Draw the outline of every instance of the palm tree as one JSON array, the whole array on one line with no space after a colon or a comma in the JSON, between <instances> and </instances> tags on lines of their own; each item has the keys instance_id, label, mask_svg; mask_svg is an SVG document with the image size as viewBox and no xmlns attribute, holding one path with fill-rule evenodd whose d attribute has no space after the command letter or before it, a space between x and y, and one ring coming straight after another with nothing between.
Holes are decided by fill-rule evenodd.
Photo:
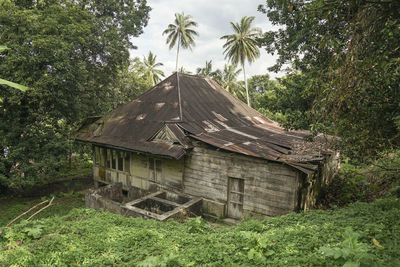
<instances>
[{"instance_id":1,"label":"palm tree","mask_svg":"<svg viewBox=\"0 0 400 267\"><path fill-rule=\"evenodd\" d=\"M162 34L167 34L167 38L166 43L169 44L169 49L172 49L177 43L176 67L176 71L178 71L178 61L180 45L181 46L186 49L188 48L191 49L195 44L194 40L194 36L198 36L198 32L190 28L193 27L197 27L197 23L190 18L193 18L189 15L184 16L184 12L180 13L175 13L175 19L174 24L169 24L167 29Z\"/></svg>"},{"instance_id":2,"label":"palm tree","mask_svg":"<svg viewBox=\"0 0 400 267\"><path fill-rule=\"evenodd\" d=\"M213 71L212 68L212 60L208 61L207 60L204 68L197 68L196 70L196 74L198 75L210 77L214 79L217 79L220 75L220 70Z\"/></svg>"},{"instance_id":3,"label":"palm tree","mask_svg":"<svg viewBox=\"0 0 400 267\"><path fill-rule=\"evenodd\" d=\"M157 69L157 67L163 66L163 63L157 63L156 60L156 56L150 51L147 58L143 56L143 60L142 64L143 68L143 73L144 75L152 85L153 87L157 83L161 81L160 75L162 77L164 77L165 76L162 70Z\"/></svg>"},{"instance_id":4,"label":"palm tree","mask_svg":"<svg viewBox=\"0 0 400 267\"><path fill-rule=\"evenodd\" d=\"M226 63L222 72L219 70L216 71L217 75L218 75L215 79L223 88L232 94L237 98L243 101L245 101L245 97L243 93L243 84L241 84L241 82L237 80L237 76L241 73L241 69L237 69L237 64L227 65Z\"/></svg>"},{"instance_id":5,"label":"palm tree","mask_svg":"<svg viewBox=\"0 0 400 267\"><path fill-rule=\"evenodd\" d=\"M261 34L261 30L258 28L252 28L252 23L255 17L248 17L246 16L241 19L240 24L231 22L234 33L230 35L226 35L220 38L222 39L226 39L226 43L223 45L225 57L229 59L232 64L236 64L240 63L242 67L243 71L246 91L247 103L250 106L249 96L247 82L245 68L245 64L246 60L251 63L260 56L259 49L257 45L256 37Z\"/></svg>"},{"instance_id":6,"label":"palm tree","mask_svg":"<svg viewBox=\"0 0 400 267\"><path fill-rule=\"evenodd\" d=\"M207 60L204 68L198 68L196 69L196 73L197 75L206 76L212 76L212 60L208 61Z\"/></svg>"},{"instance_id":7,"label":"palm tree","mask_svg":"<svg viewBox=\"0 0 400 267\"><path fill-rule=\"evenodd\" d=\"M183 66L181 66L178 71L179 73L188 74L192 74L191 71L186 70Z\"/></svg>"}]
</instances>

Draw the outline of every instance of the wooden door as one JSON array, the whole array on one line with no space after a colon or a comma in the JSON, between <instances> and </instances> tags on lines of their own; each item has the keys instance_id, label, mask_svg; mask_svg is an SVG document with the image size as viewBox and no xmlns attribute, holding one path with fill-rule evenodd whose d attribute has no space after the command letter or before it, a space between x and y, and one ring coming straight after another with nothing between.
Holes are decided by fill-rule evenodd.
<instances>
[{"instance_id":1,"label":"wooden door","mask_svg":"<svg viewBox=\"0 0 400 267\"><path fill-rule=\"evenodd\" d=\"M230 217L238 219L242 218L243 212L244 189L244 180L238 178L228 177L228 185L227 206L227 216Z\"/></svg>"}]
</instances>

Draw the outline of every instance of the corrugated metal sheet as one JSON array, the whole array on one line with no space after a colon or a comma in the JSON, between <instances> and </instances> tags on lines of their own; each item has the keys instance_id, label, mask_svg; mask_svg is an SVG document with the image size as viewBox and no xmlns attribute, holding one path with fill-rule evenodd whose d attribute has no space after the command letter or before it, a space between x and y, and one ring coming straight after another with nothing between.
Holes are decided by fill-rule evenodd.
<instances>
[{"instance_id":1,"label":"corrugated metal sheet","mask_svg":"<svg viewBox=\"0 0 400 267\"><path fill-rule=\"evenodd\" d=\"M285 163L306 172L315 170L317 164L322 158L315 146L308 145L303 138L311 134L306 131L286 131L276 123L265 117L230 94L211 79L204 77L175 73L136 99L118 108L114 111L80 130L77 139L81 141L90 142L146 153L177 158L183 157L188 146L188 137L192 138L224 150L251 156ZM156 141L150 140L165 124L179 140L180 145Z\"/></svg>"}]
</instances>

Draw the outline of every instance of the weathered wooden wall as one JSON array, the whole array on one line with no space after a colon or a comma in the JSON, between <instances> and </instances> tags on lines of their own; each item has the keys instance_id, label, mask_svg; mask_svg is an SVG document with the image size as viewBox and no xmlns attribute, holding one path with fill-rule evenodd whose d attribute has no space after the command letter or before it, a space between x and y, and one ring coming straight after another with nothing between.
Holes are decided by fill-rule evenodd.
<instances>
[{"instance_id":1,"label":"weathered wooden wall","mask_svg":"<svg viewBox=\"0 0 400 267\"><path fill-rule=\"evenodd\" d=\"M184 193L205 198L217 202L214 206L211 202L209 211L215 215L220 216L217 212L222 210L217 205L219 203L223 205L227 203L228 191L228 181L229 177L243 179L244 183L243 216L275 216L287 213L296 209L297 205L297 200L298 178L299 172L285 165L266 161L236 154L219 151L205 146L196 146L185 161L184 176L183 182L184 188ZM203 209L208 209L204 205Z\"/></svg>"},{"instance_id":2,"label":"weathered wooden wall","mask_svg":"<svg viewBox=\"0 0 400 267\"><path fill-rule=\"evenodd\" d=\"M107 167L107 153L104 152L106 148L101 149L94 147L95 153L101 153L94 157L93 171L95 180L108 184L121 182L122 183L124 190L129 190L131 186L151 191L163 188L179 191L182 189L183 163L183 160L176 160L161 158L151 158L155 161L156 160L162 162L157 171L156 169L150 167L149 159L150 157L136 153L124 152L126 156L123 165L123 170L114 169L110 167ZM107 149L110 151L115 151L112 149Z\"/></svg>"},{"instance_id":3,"label":"weathered wooden wall","mask_svg":"<svg viewBox=\"0 0 400 267\"><path fill-rule=\"evenodd\" d=\"M94 148L94 180L109 184L121 182L124 189L130 192L132 187L153 191L160 189L166 189L204 198L203 209L206 213L218 217L222 216L241 217L251 216L260 217L281 215L299 209L307 209L314 205L320 186L325 184L336 170L338 165L337 155L327 156L319 171L314 175L307 176L301 172L287 165L228 152L221 151L198 142L184 159L178 160L159 158L151 158L137 153L125 152L126 157L123 163L123 171L107 167L107 156L106 149ZM156 168L155 160L159 161ZM150 166L153 160L154 166ZM235 202L240 202L236 206Z\"/></svg>"}]
</instances>

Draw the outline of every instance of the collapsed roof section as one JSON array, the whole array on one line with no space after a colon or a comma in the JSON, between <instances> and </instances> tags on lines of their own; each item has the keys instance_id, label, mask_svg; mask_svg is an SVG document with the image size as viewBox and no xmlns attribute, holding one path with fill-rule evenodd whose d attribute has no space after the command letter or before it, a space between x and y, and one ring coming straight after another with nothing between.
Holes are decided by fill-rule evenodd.
<instances>
[{"instance_id":1,"label":"collapsed roof section","mask_svg":"<svg viewBox=\"0 0 400 267\"><path fill-rule=\"evenodd\" d=\"M323 158L321 157L322 149L304 140L310 133L306 131L286 131L275 122L265 117L261 114L233 96L209 78L179 73L175 73L131 102L121 106L114 111L81 128L76 140L132 151L180 159L190 147L190 138L200 141L220 149L237 153L287 164L307 173L313 172Z\"/></svg>"}]
</instances>

